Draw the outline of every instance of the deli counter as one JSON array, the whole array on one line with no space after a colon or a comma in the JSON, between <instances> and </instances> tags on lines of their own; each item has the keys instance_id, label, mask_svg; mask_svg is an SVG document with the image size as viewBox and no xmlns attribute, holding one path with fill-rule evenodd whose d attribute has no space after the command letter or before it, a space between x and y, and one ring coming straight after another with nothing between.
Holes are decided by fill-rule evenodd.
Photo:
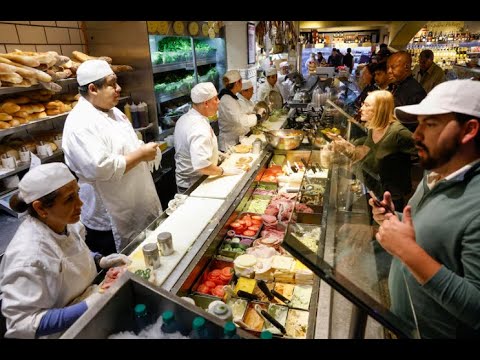
<instances>
[{"instance_id":1,"label":"deli counter","mask_svg":"<svg viewBox=\"0 0 480 360\"><path fill-rule=\"evenodd\" d=\"M122 252L132 260L127 272L129 282L139 282L188 304L188 308L206 316L213 323L221 324L226 322L211 315L210 304L223 300L231 312L231 317L245 338L259 337L266 329L277 338L401 338L420 337L417 330L389 311L389 296L387 280L391 257L376 244L363 178L356 173L354 162L341 153L333 151L324 132L337 132L349 141L366 134L365 130L332 101L328 101L319 112L304 110L305 114L297 114L294 108L287 113L279 110L263 125L271 130L289 127L300 117L309 130L298 148L291 150L276 149L264 142L260 153L245 152L256 138L265 139L263 133L242 139L242 146L226 160L229 166L241 166L247 171L243 174L226 177L203 177L183 195L177 194L164 213L136 237ZM160 256L154 266L144 256L143 246L156 241L169 232L172 238L173 252ZM70 335L83 333L79 327L92 326L86 319L103 323L107 317L94 316L88 312L68 330Z\"/></svg>"}]
</instances>

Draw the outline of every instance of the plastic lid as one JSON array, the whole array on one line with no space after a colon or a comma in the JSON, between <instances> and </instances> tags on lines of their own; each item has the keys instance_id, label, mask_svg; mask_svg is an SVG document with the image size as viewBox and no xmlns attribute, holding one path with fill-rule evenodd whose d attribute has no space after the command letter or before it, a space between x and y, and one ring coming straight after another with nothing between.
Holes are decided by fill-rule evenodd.
<instances>
[{"instance_id":1,"label":"plastic lid","mask_svg":"<svg viewBox=\"0 0 480 360\"><path fill-rule=\"evenodd\" d=\"M237 328L236 330L236 325L232 322L227 322L224 326L224 333L225 335L232 336L236 334Z\"/></svg>"},{"instance_id":2,"label":"plastic lid","mask_svg":"<svg viewBox=\"0 0 480 360\"><path fill-rule=\"evenodd\" d=\"M174 320L174 313L172 311L168 310L164 312L163 312L162 316L162 320L166 323L168 323Z\"/></svg>"},{"instance_id":3,"label":"plastic lid","mask_svg":"<svg viewBox=\"0 0 480 360\"><path fill-rule=\"evenodd\" d=\"M272 339L273 337L272 333L270 331L266 330L265 330L263 331L262 331L260 335L260 339Z\"/></svg>"},{"instance_id":4,"label":"plastic lid","mask_svg":"<svg viewBox=\"0 0 480 360\"><path fill-rule=\"evenodd\" d=\"M229 309L227 305L223 303L218 303L217 305L216 303L213 309L213 313L216 315L220 315L219 316L227 314Z\"/></svg>"},{"instance_id":5,"label":"plastic lid","mask_svg":"<svg viewBox=\"0 0 480 360\"><path fill-rule=\"evenodd\" d=\"M195 317L192 324L193 330L197 330L203 328L205 326L206 322L204 318L199 316L197 317Z\"/></svg>"},{"instance_id":6,"label":"plastic lid","mask_svg":"<svg viewBox=\"0 0 480 360\"><path fill-rule=\"evenodd\" d=\"M144 304L136 304L134 309L135 315L144 315L146 312L146 305Z\"/></svg>"}]
</instances>

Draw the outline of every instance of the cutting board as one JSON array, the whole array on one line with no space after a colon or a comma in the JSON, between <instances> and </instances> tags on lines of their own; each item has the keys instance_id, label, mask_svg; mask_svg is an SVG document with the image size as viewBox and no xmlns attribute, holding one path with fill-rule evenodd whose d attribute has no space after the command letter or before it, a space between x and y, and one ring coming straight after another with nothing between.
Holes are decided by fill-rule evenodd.
<instances>
[{"instance_id":1,"label":"cutting board","mask_svg":"<svg viewBox=\"0 0 480 360\"><path fill-rule=\"evenodd\" d=\"M229 176L211 176L204 180L190 195L192 197L198 197L222 199L226 199L231 192L246 174L245 172L241 174ZM248 157L252 158L250 165L258 158L259 154L248 153L242 154L233 153L221 166L224 167L235 167L236 162L241 158Z\"/></svg>"},{"instance_id":2,"label":"cutting board","mask_svg":"<svg viewBox=\"0 0 480 360\"><path fill-rule=\"evenodd\" d=\"M157 235L161 232L170 232L172 235L174 253L168 256L161 256L160 260L161 266L154 271L154 283L158 286L160 286L176 266L192 244L196 240L224 202L224 200L203 198L194 198L190 197L179 207L156 229L147 235L146 239L135 249L129 257L132 261L128 268L132 272L138 269L145 269L145 266L142 248L146 243L157 243Z\"/></svg>"}]
</instances>

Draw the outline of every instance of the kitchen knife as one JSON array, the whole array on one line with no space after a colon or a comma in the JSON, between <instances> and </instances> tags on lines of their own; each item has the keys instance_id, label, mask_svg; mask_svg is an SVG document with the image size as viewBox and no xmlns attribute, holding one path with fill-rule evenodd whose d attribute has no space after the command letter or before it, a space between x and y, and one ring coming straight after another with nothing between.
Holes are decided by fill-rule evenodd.
<instances>
[{"instance_id":1,"label":"kitchen knife","mask_svg":"<svg viewBox=\"0 0 480 360\"><path fill-rule=\"evenodd\" d=\"M286 297L279 293L275 290L271 290L271 293L276 297L286 304L289 304L290 302L290 300L286 298Z\"/></svg>"},{"instance_id":2,"label":"kitchen knife","mask_svg":"<svg viewBox=\"0 0 480 360\"><path fill-rule=\"evenodd\" d=\"M269 301L273 300L274 298L270 290L265 282L266 281L261 280L257 280L257 284L260 289L267 297Z\"/></svg>"},{"instance_id":3,"label":"kitchen knife","mask_svg":"<svg viewBox=\"0 0 480 360\"><path fill-rule=\"evenodd\" d=\"M259 300L259 297L257 295L253 294L247 292L242 290L238 290L237 292L237 296L251 300Z\"/></svg>"}]
</instances>

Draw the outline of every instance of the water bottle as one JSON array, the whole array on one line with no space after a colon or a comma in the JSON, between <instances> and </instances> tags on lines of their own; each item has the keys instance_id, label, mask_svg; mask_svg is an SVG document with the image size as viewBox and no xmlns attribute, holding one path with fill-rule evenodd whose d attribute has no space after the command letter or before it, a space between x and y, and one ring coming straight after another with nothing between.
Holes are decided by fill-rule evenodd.
<instances>
[{"instance_id":1,"label":"water bottle","mask_svg":"<svg viewBox=\"0 0 480 360\"><path fill-rule=\"evenodd\" d=\"M224 326L224 334L223 338L226 339L240 339L240 337L236 334L237 329L236 325L233 322L229 321Z\"/></svg>"},{"instance_id":2,"label":"water bottle","mask_svg":"<svg viewBox=\"0 0 480 360\"><path fill-rule=\"evenodd\" d=\"M140 303L135 305L134 310L135 323L136 327L136 332L137 334L145 328L148 324L148 314L147 309L145 304Z\"/></svg>"},{"instance_id":3,"label":"water bottle","mask_svg":"<svg viewBox=\"0 0 480 360\"><path fill-rule=\"evenodd\" d=\"M174 333L178 330L177 328L177 324L175 318L175 316L173 312L169 310L162 312L162 324L161 329L164 333L171 334L169 333Z\"/></svg>"},{"instance_id":4,"label":"water bottle","mask_svg":"<svg viewBox=\"0 0 480 360\"><path fill-rule=\"evenodd\" d=\"M260 339L272 339L273 337L272 333L270 331L266 330L265 330L263 331L262 331L260 335Z\"/></svg>"},{"instance_id":5,"label":"water bottle","mask_svg":"<svg viewBox=\"0 0 480 360\"><path fill-rule=\"evenodd\" d=\"M192 323L192 330L190 334L190 338L195 339L206 339L210 338L207 327L206 326L206 322L204 318L200 316L196 317L195 317Z\"/></svg>"}]
</instances>

